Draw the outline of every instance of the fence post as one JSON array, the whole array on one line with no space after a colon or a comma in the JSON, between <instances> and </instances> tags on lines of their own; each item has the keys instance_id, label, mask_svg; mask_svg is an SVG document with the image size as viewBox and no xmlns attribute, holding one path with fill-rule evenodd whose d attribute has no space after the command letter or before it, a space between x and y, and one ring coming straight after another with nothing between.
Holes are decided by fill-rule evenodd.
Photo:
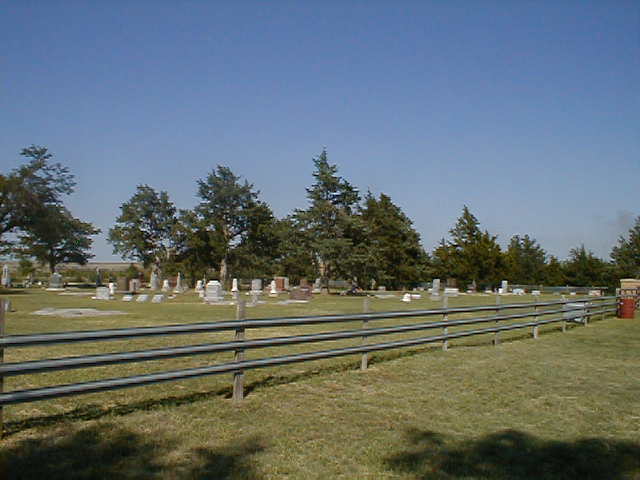
<instances>
[{"instance_id":1,"label":"fence post","mask_svg":"<svg viewBox=\"0 0 640 480\"><path fill-rule=\"evenodd\" d=\"M589 302L585 300L584 305L585 314L584 319L584 326L587 326L589 321L589 312L590 314Z\"/></svg>"},{"instance_id":2,"label":"fence post","mask_svg":"<svg viewBox=\"0 0 640 480\"><path fill-rule=\"evenodd\" d=\"M564 320L565 313L564 312L566 309L566 300L563 294L562 299L563 303L562 305L563 315L563 319L561 323L561 329L562 333L565 333L566 331L566 320Z\"/></svg>"},{"instance_id":3,"label":"fence post","mask_svg":"<svg viewBox=\"0 0 640 480\"><path fill-rule=\"evenodd\" d=\"M534 301L534 320L536 323L533 328L533 337L534 339L538 339L539 334L538 325L537 323L539 318L538 311L537 298L535 298Z\"/></svg>"},{"instance_id":4,"label":"fence post","mask_svg":"<svg viewBox=\"0 0 640 480\"><path fill-rule=\"evenodd\" d=\"M238 403L243 400L244 394L244 373L242 370L234 373L233 388L233 399L234 403ZM245 320L245 302L242 298L237 300L236 319L240 321ZM235 341L241 341L245 339L245 329L242 327L235 329ZM244 360L244 349L236 349L234 359L236 362Z\"/></svg>"},{"instance_id":5,"label":"fence post","mask_svg":"<svg viewBox=\"0 0 640 480\"><path fill-rule=\"evenodd\" d=\"M443 339L442 349L443 351L447 351L449 346L449 342L446 338L444 341ZM444 295L443 300L443 308L446 309L448 308L448 297ZM443 315L443 322L447 322L448 320L448 313L445 311ZM448 328L446 325L443 329L443 335L448 335Z\"/></svg>"},{"instance_id":6,"label":"fence post","mask_svg":"<svg viewBox=\"0 0 640 480\"><path fill-rule=\"evenodd\" d=\"M501 302L499 294L496 294L496 316L498 316L500 312L500 306ZM493 344L495 346L499 345L500 342L499 331L496 331L494 334ZM496 320L494 325L498 326L499 322Z\"/></svg>"},{"instance_id":7,"label":"fence post","mask_svg":"<svg viewBox=\"0 0 640 480\"><path fill-rule=\"evenodd\" d=\"M361 370L366 370L368 367L368 352L363 352L361 359ZM368 296L363 299L363 313L370 313L370 300ZM368 319L363 319L362 329L366 329L368 326ZM367 337L363 335L361 344L362 343L363 345L367 343Z\"/></svg>"},{"instance_id":8,"label":"fence post","mask_svg":"<svg viewBox=\"0 0 640 480\"><path fill-rule=\"evenodd\" d=\"M0 298L0 338L5 336L5 300ZM0 440L4 437L3 407L0 405ZM4 375L0 375L0 393L4 393ZM0 348L0 364L4 363L4 348ZM3 468L0 467L0 474Z\"/></svg>"}]
</instances>

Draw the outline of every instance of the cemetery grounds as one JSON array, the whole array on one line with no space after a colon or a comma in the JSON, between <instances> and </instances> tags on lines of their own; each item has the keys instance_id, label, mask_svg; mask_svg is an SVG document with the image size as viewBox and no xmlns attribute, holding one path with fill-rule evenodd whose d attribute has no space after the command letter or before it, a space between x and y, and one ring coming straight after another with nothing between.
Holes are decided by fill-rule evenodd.
<instances>
[{"instance_id":1,"label":"cemetery grounds","mask_svg":"<svg viewBox=\"0 0 640 480\"><path fill-rule=\"evenodd\" d=\"M570 326L563 335L558 324L540 327L540 339L532 340L530 329L502 332L499 346L491 346L492 334L451 341L447 353L437 344L370 354L370 368L360 372L360 355L247 371L245 375L245 398L238 406L231 401L231 374L9 406L4 408L5 434L1 444L0 478L49 479L104 478L343 479L574 479L640 479L640 317L630 321L610 317L582 326ZM7 334L119 328L235 319L235 306L204 305L195 293L186 293L160 304L97 300L33 289L0 292L16 311L7 314ZM232 360L233 352L6 378L5 391L194 367ZM7 362L232 340L232 332L5 350ZM248 318L314 315L362 312L364 298L317 294L308 304L278 305L284 296L246 310ZM362 322L246 331L247 339L359 328ZM246 351L247 359L360 344L360 339ZM397 298L370 298L371 311L438 308L443 303L430 300L428 293L406 305ZM120 310L126 315L68 318L31 314L45 307ZM449 306L495 304L495 296L478 294L449 298ZM370 327L417 322L421 319L370 321ZM532 302L531 296L505 296L501 303ZM370 342L418 336L414 333L370 338Z\"/></svg>"}]
</instances>

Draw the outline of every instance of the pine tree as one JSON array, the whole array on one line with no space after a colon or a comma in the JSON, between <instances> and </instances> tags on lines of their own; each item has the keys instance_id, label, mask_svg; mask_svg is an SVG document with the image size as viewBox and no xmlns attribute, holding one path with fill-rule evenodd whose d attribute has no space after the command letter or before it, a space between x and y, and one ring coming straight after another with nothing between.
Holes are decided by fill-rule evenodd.
<instances>
[{"instance_id":1,"label":"pine tree","mask_svg":"<svg viewBox=\"0 0 640 480\"><path fill-rule=\"evenodd\" d=\"M616 272L621 278L625 277L638 278L640 275L640 216L637 217L633 226L628 232L628 238L620 236L617 245L612 248L611 257L616 267Z\"/></svg>"}]
</instances>

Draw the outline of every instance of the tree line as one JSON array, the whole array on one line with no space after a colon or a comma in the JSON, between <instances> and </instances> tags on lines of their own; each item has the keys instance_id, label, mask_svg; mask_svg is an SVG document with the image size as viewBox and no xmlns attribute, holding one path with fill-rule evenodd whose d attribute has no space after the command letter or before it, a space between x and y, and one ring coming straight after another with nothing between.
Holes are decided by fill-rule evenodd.
<instances>
[{"instance_id":1,"label":"tree line","mask_svg":"<svg viewBox=\"0 0 640 480\"><path fill-rule=\"evenodd\" d=\"M581 245L570 250L568 258L562 261L546 252L535 239L526 234L512 236L505 251L499 246L496 236L480 228L480 223L466 205L448 234L430 254L425 250L410 218L384 193L376 195L369 191L363 196L356 187L340 175L324 149L314 160L313 183L306 189L307 207L278 219L253 184L238 176L228 167L219 165L196 184L198 203L191 209L178 209L166 191L157 191L149 185L138 185L133 195L120 206L120 214L107 235L114 251L124 259L135 260L161 275L171 275L180 271L192 282L200 278L217 278L226 283L231 278L265 278L275 275L287 275L293 280L320 277L325 287L331 279L347 279L366 289L384 284L389 289L409 288L434 278L455 279L459 287L492 288L505 278L513 284L535 285L614 286L618 278L640 276L640 216L636 219L634 227L613 246L609 262L598 257ZM71 262L85 264L91 257L92 236L101 231L92 225L75 218L63 204L63 197L73 192L74 177L67 168L52 162L52 155L45 147L31 146L20 151L26 164L0 177L0 244L4 252L22 258L32 258L53 270L57 264Z\"/></svg>"}]
</instances>

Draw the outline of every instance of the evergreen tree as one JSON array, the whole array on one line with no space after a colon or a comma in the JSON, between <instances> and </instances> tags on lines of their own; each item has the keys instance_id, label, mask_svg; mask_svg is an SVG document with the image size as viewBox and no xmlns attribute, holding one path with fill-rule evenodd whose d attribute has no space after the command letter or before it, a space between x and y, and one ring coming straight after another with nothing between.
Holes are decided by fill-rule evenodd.
<instances>
[{"instance_id":1,"label":"evergreen tree","mask_svg":"<svg viewBox=\"0 0 640 480\"><path fill-rule=\"evenodd\" d=\"M355 254L363 256L359 264L363 266L361 275L363 286L368 285L371 279L395 289L399 288L403 285L415 285L424 277L428 262L428 257L420 243L420 236L414 229L411 221L398 206L394 204L389 196L381 193L378 200L368 191L360 216L363 226L362 248L355 249Z\"/></svg>"},{"instance_id":2,"label":"evergreen tree","mask_svg":"<svg viewBox=\"0 0 640 480\"><path fill-rule=\"evenodd\" d=\"M446 254L449 259L448 261L452 269L448 276L454 276L461 285L471 284L480 287L492 286L499 282L503 270L502 253L495 236L491 235L486 231L480 231L479 222L465 204L462 215L458 219L454 227L450 230L451 240L447 245ZM442 255L446 252L441 250L438 254Z\"/></svg>"},{"instance_id":3,"label":"evergreen tree","mask_svg":"<svg viewBox=\"0 0 640 480\"><path fill-rule=\"evenodd\" d=\"M621 278L627 277L634 278L640 277L640 216L637 217L633 226L629 231L627 238L620 236L617 245L612 248L611 257L615 265L617 275Z\"/></svg>"},{"instance_id":4,"label":"evergreen tree","mask_svg":"<svg viewBox=\"0 0 640 480\"><path fill-rule=\"evenodd\" d=\"M567 281L571 286L602 286L608 284L609 269L609 265L604 261L595 256L582 245L579 247L571 249L569 258L565 264L564 268Z\"/></svg>"},{"instance_id":5,"label":"evergreen tree","mask_svg":"<svg viewBox=\"0 0 640 480\"><path fill-rule=\"evenodd\" d=\"M551 286L562 286L567 284L563 266L556 256L550 256L548 263L545 268L544 273L544 284Z\"/></svg>"},{"instance_id":6,"label":"evergreen tree","mask_svg":"<svg viewBox=\"0 0 640 480\"><path fill-rule=\"evenodd\" d=\"M546 253L535 240L526 235L522 237L515 235L511 239L507 250L505 254L505 275L512 283L516 284L535 285L541 283L544 279L545 261Z\"/></svg>"},{"instance_id":7,"label":"evergreen tree","mask_svg":"<svg viewBox=\"0 0 640 480\"><path fill-rule=\"evenodd\" d=\"M328 162L326 150L323 150L319 156L313 159L315 168L313 175L315 182L307 191L307 195L310 205L308 209L303 211L299 210L295 212L296 222L305 236L305 244L311 251L317 268L324 285L328 287L328 280L343 275L350 275L349 260L353 252L353 241L350 234L353 230L354 212L358 205L359 197L357 189L344 179L337 175L337 166Z\"/></svg>"}]
</instances>

